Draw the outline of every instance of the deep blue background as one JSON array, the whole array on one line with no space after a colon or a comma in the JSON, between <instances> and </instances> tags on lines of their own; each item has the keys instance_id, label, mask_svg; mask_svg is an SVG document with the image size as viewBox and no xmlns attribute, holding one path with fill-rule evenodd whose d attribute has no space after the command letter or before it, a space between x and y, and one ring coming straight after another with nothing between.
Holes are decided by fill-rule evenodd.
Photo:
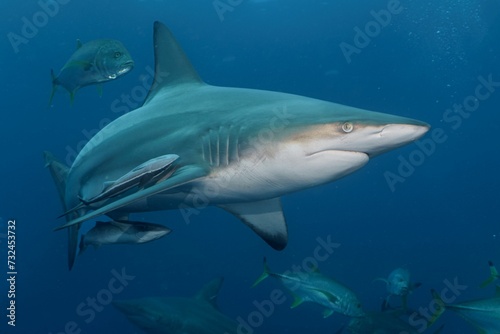
<instances>
[{"instance_id":1,"label":"deep blue background","mask_svg":"<svg viewBox=\"0 0 500 334\"><path fill-rule=\"evenodd\" d=\"M423 286L409 298L413 309L430 305L429 288L444 289L443 281L456 279L469 287L456 301L492 296L494 288L479 290L478 285L488 275L487 260L500 261L499 143L500 90L495 92L456 130L442 120L444 111L474 93L480 75L500 82L500 0L401 1L404 10L348 64L339 47L340 42L352 43L355 26L363 27L371 18L370 11L386 8L387 0L244 1L220 20L210 0L142 1L69 1L15 54L6 34L21 33L22 17L30 19L41 9L37 2L6 0L0 5L1 39L2 106L0 116L2 197L0 203L1 233L5 233L7 218L17 219L17 328L6 327L5 311L0 312L0 333L60 333L68 321L74 320L85 333L136 333L140 332L109 304L89 325L75 312L76 306L108 286L112 268L136 276L116 299L150 296L191 295L214 276L226 277L219 299L220 309L231 317L246 316L255 309L252 301L266 299L278 283L272 279L251 290L252 281L262 272L262 257L267 255L271 268L281 272L311 255L318 237L328 237L342 245L319 268L355 290L367 310L377 310L386 293L383 284L372 280L405 265ZM338 182L284 197L283 204L289 227L290 242L285 252L274 252L233 216L214 208L206 208L186 226L179 212L162 212L134 217L165 224L174 229L172 235L153 243L137 246L106 246L96 251L90 249L77 259L74 270L67 272L66 233L51 230L62 223L54 218L62 211L49 171L43 168L42 151L47 149L63 160L86 139L84 132L100 128L99 121L121 116L111 111L112 102L139 84L148 66L153 66L152 24L157 19L169 26L203 79L210 84L265 89L294 93L369 109L421 119L446 132L447 139L392 193L383 176L386 171L396 172L400 156L407 158L417 147L413 144L375 159L358 172ZM52 108L46 108L51 88L49 69L59 70L74 50L77 37L84 41L100 38L120 39L135 58L135 69L125 77L104 85L104 94L100 99L94 86L79 91L71 108L66 92L56 94ZM319 306L306 305L290 310L291 297L255 332L267 333L333 333L349 320L339 314L323 320ZM457 314L444 315L445 333L475 333ZM6 240L0 237L0 273L6 274ZM5 308L7 285L3 278L0 283L1 309Z\"/></svg>"}]
</instances>

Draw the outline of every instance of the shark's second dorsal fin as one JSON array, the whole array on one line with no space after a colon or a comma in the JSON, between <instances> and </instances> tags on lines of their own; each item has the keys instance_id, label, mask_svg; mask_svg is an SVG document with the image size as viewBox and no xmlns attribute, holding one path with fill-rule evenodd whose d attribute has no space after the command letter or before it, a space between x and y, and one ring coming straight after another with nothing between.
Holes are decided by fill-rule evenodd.
<instances>
[{"instance_id":1,"label":"shark's second dorsal fin","mask_svg":"<svg viewBox=\"0 0 500 334\"><path fill-rule=\"evenodd\" d=\"M170 87L181 84L195 83L202 84L202 81L182 49L175 39L173 35L165 25L157 21L154 24L154 38L155 68L155 75L154 80L144 104L148 104L159 92Z\"/></svg>"},{"instance_id":2,"label":"shark's second dorsal fin","mask_svg":"<svg viewBox=\"0 0 500 334\"><path fill-rule=\"evenodd\" d=\"M223 277L218 278L214 279L207 284L197 293L196 298L210 303L213 307L217 308L216 300L220 289L222 285L223 281Z\"/></svg>"}]
</instances>

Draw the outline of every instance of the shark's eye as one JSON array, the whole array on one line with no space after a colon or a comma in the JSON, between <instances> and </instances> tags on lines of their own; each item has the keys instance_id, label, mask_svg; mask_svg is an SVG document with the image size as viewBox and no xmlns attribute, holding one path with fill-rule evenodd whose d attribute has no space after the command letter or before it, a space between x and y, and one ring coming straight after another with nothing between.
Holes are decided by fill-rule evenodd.
<instances>
[{"instance_id":1,"label":"shark's eye","mask_svg":"<svg viewBox=\"0 0 500 334\"><path fill-rule=\"evenodd\" d=\"M122 53L120 52L115 52L114 57L117 58L121 57Z\"/></svg>"},{"instance_id":2,"label":"shark's eye","mask_svg":"<svg viewBox=\"0 0 500 334\"><path fill-rule=\"evenodd\" d=\"M350 133L353 129L354 127L352 123L350 122L344 122L346 123L342 124L342 130L346 133Z\"/></svg>"}]
</instances>

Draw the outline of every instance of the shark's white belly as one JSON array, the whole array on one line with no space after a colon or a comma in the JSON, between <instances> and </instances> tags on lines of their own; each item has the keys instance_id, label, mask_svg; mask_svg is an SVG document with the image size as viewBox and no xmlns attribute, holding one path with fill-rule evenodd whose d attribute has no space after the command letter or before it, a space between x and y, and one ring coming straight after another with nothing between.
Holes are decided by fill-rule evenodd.
<instances>
[{"instance_id":1,"label":"shark's white belly","mask_svg":"<svg viewBox=\"0 0 500 334\"><path fill-rule=\"evenodd\" d=\"M358 152L326 150L312 154L306 155L299 145L288 145L285 149L276 151L271 155L257 155L226 166L215 167L209 175L190 184L189 191L179 192L172 191L152 196L144 201L137 202L126 208L129 212L140 211L174 209L181 203L190 207L259 201L278 197L299 190L331 182L355 171L367 163L369 159L366 154Z\"/></svg>"}]
</instances>

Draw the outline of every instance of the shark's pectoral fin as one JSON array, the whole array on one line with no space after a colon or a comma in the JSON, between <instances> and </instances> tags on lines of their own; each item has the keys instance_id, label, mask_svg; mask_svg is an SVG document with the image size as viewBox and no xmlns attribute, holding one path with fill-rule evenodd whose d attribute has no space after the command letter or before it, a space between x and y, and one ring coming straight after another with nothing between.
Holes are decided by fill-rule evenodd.
<instances>
[{"instance_id":1,"label":"shark's pectoral fin","mask_svg":"<svg viewBox=\"0 0 500 334\"><path fill-rule=\"evenodd\" d=\"M254 202L218 205L222 208L233 214L239 218L273 248L280 251L286 247L288 238L287 233L287 227L281 206L281 202L279 198L275 198L256 202Z\"/></svg>"},{"instance_id":2,"label":"shark's pectoral fin","mask_svg":"<svg viewBox=\"0 0 500 334\"><path fill-rule=\"evenodd\" d=\"M164 181L158 183L148 188L141 190L112 202L96 210L74 219L63 225L56 228L55 230L58 230L72 226L93 218L116 210L139 200L144 199L156 194L179 186L190 182L202 177L206 176L207 172L204 168L194 165L189 165L178 169L172 177Z\"/></svg>"}]
</instances>

